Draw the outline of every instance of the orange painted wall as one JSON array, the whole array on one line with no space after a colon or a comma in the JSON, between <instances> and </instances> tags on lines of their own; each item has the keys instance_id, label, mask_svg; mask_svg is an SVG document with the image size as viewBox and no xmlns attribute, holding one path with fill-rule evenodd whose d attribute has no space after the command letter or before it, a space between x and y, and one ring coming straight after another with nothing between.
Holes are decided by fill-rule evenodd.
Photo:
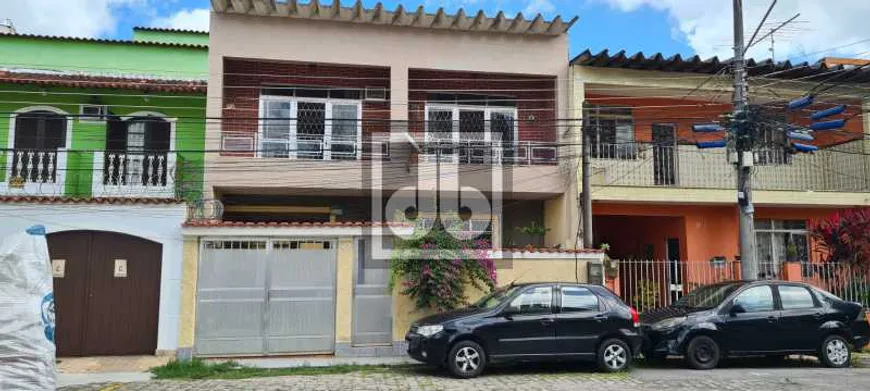
<instances>
[{"instance_id":1,"label":"orange painted wall","mask_svg":"<svg viewBox=\"0 0 870 391\"><path fill-rule=\"evenodd\" d=\"M631 254L641 250L636 243L660 243L661 250L656 250L655 257L662 260L664 256L664 240L669 237L681 237L682 259L690 261L706 261L715 256L723 256L732 261L739 252L738 236L739 228L737 207L728 205L659 205L604 203L593 203L594 222L593 226L596 243L600 240L599 233L607 235L614 255L618 244L625 246ZM818 208L756 207L755 219L806 220L811 224L835 212L836 208ZM677 222L683 225L680 229L662 222ZM646 218L638 218L638 216L649 216ZM634 256L643 256L641 252Z\"/></svg>"},{"instance_id":2,"label":"orange painted wall","mask_svg":"<svg viewBox=\"0 0 870 391\"><path fill-rule=\"evenodd\" d=\"M593 230L597 244L607 242L611 249L609 253L612 258L619 259L655 259L662 260L667 259L666 240L670 238L679 238L681 242L681 255L686 251L685 234L685 225L683 217L647 216L618 216L598 215L593 217ZM652 248L651 254L647 251L650 244Z\"/></svg>"},{"instance_id":3,"label":"orange painted wall","mask_svg":"<svg viewBox=\"0 0 870 391\"><path fill-rule=\"evenodd\" d=\"M698 141L705 141L720 139L724 136L721 132L713 134L695 134L690 127L697 123L719 122L721 115L731 110L731 104L715 104L708 101L667 98L632 97L595 94L586 94L586 101L591 104L606 106L634 107L635 133L636 140L644 142L652 142L652 125L657 123L677 125L677 137L680 143L692 144ZM860 102L851 102L844 114L829 118L829 120L844 118L848 120L843 132L817 132L815 144L821 146L837 144L861 138L863 131L862 117L854 115L860 111ZM808 117L811 112L831 107L831 105L815 105L809 110L787 116L788 121L802 125L810 124Z\"/></svg>"}]
</instances>

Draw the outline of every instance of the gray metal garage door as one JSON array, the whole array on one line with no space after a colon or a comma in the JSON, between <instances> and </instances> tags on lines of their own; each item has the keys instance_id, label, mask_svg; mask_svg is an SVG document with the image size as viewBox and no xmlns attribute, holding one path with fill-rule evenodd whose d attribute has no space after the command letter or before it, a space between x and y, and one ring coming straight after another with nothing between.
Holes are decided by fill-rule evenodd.
<instances>
[{"instance_id":1,"label":"gray metal garage door","mask_svg":"<svg viewBox=\"0 0 870 391\"><path fill-rule=\"evenodd\" d=\"M200 260L197 295L196 355L256 355L302 353L331 353L334 348L336 255L334 243L327 241L270 240L221 241L204 241Z\"/></svg>"}]
</instances>

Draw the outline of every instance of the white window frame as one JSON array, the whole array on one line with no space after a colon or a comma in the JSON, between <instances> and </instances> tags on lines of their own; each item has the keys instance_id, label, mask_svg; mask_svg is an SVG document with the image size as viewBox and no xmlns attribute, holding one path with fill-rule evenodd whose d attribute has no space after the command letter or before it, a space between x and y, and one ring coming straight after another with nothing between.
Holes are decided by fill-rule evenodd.
<instances>
[{"instance_id":1,"label":"white window frame","mask_svg":"<svg viewBox=\"0 0 870 391\"><path fill-rule=\"evenodd\" d=\"M108 115L108 106L99 104L79 104L79 113L78 122L86 124L102 124L106 122ZM103 112L99 117L86 116L84 112L85 107L101 107Z\"/></svg>"},{"instance_id":2,"label":"white window frame","mask_svg":"<svg viewBox=\"0 0 870 391\"><path fill-rule=\"evenodd\" d=\"M460 124L459 117L460 111L484 111L484 138L483 142L488 143L492 142L491 119L492 113L496 112L509 113L513 116L513 143L516 147L519 143L519 132L518 109L515 107L500 107L473 105L445 104L426 104L424 108L424 142L427 143L434 141L428 129L430 111L451 111L452 124L451 141L455 143L460 143ZM455 152L446 158L442 156L441 161L451 161L458 164L459 156L458 152L454 151ZM496 156L502 157L501 148L501 144L497 147L492 149L500 152Z\"/></svg>"},{"instance_id":3,"label":"white window frame","mask_svg":"<svg viewBox=\"0 0 870 391\"><path fill-rule=\"evenodd\" d=\"M67 170L67 153L71 148L74 125L73 127L74 117L65 111L53 106L38 105L25 107L16 110L9 115L9 131L7 139L7 158L5 179L0 182L0 191L4 191L12 193L37 194L44 194L49 191L53 194L63 194L65 183L65 177ZM66 123L65 144L64 148L58 148L57 153L57 159L55 163L58 170L55 177L55 183L51 184L53 188L46 187L47 184L41 184L26 183L24 190L14 189L9 188L9 182L12 178L12 159L14 159L13 152L15 149L15 141L17 134L16 124L18 115L24 115L37 111L48 111L66 117Z\"/></svg>"},{"instance_id":4,"label":"white window frame","mask_svg":"<svg viewBox=\"0 0 870 391\"><path fill-rule=\"evenodd\" d=\"M266 123L266 102L290 103L290 118L288 148L288 159L298 160L297 149L297 129L298 103L323 103L325 107L325 126L323 138L323 160L332 160L332 115L333 105L355 105L357 110L356 160L360 160L362 156L362 101L350 99L315 98L282 96L278 95L260 95L258 113L259 117L258 126L257 158L263 158L263 136ZM304 159L308 160L318 160L316 159Z\"/></svg>"},{"instance_id":5,"label":"white window frame","mask_svg":"<svg viewBox=\"0 0 870 391\"><path fill-rule=\"evenodd\" d=\"M808 222L803 219L756 219L756 221L766 221L771 223L771 228L755 228L754 233L756 240L759 233L766 234L770 241L771 257L771 262L775 268L774 273L779 276L779 267L785 260L785 254L780 255L775 245L774 236L776 234L803 235L807 237L807 247L806 252L808 259L804 260L799 260L802 265L813 262L809 258L811 254L811 241L809 235L808 229L797 229L775 228L775 222L796 221L803 221L808 226Z\"/></svg>"}]
</instances>

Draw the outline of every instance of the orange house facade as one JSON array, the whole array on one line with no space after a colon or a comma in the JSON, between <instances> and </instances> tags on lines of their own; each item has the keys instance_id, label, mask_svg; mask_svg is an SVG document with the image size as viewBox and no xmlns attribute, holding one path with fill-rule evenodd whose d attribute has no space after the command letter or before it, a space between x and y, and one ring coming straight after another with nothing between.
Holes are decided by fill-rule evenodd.
<instances>
[{"instance_id":1,"label":"orange house facade","mask_svg":"<svg viewBox=\"0 0 870 391\"><path fill-rule=\"evenodd\" d=\"M726 133L694 133L692 124L721 123L731 108L731 79L728 60L653 56L584 52L572 60L574 118L582 117L583 131L590 133L594 244L609 243L611 259L659 260L663 263L684 263L670 271L654 270L650 273L677 273L681 291L718 267L726 279L740 277L724 265L739 261L736 174L726 149L698 149L696 142L724 139ZM803 113L781 113L780 122L808 125L810 112L844 103L848 110L839 117L847 120L843 130L816 134L813 142L820 150L811 154L794 154L788 151L785 132L763 135L763 146L755 153L753 186L756 250L761 277L780 277L783 261L801 261L805 273L812 273L811 264L821 257L807 233L814 223L837 210L870 205L870 143L864 136L870 129L870 122L862 114L870 105L857 90L870 84L870 73L828 63L798 64L749 61L751 102L775 109L815 87L825 76L839 72L852 74L849 85L833 88L817 97L816 103ZM687 270L686 264L705 270Z\"/></svg>"}]
</instances>

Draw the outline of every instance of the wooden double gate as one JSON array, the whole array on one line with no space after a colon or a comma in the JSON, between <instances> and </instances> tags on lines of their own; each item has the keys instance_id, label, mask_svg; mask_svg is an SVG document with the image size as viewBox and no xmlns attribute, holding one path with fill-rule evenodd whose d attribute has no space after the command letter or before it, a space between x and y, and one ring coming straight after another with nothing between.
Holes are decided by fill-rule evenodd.
<instances>
[{"instance_id":1,"label":"wooden double gate","mask_svg":"<svg viewBox=\"0 0 870 391\"><path fill-rule=\"evenodd\" d=\"M95 231L72 231L50 234L47 238L54 276L54 290L56 310L56 343L58 356L131 355L155 355L157 340L162 244L119 233Z\"/></svg>"}]
</instances>

